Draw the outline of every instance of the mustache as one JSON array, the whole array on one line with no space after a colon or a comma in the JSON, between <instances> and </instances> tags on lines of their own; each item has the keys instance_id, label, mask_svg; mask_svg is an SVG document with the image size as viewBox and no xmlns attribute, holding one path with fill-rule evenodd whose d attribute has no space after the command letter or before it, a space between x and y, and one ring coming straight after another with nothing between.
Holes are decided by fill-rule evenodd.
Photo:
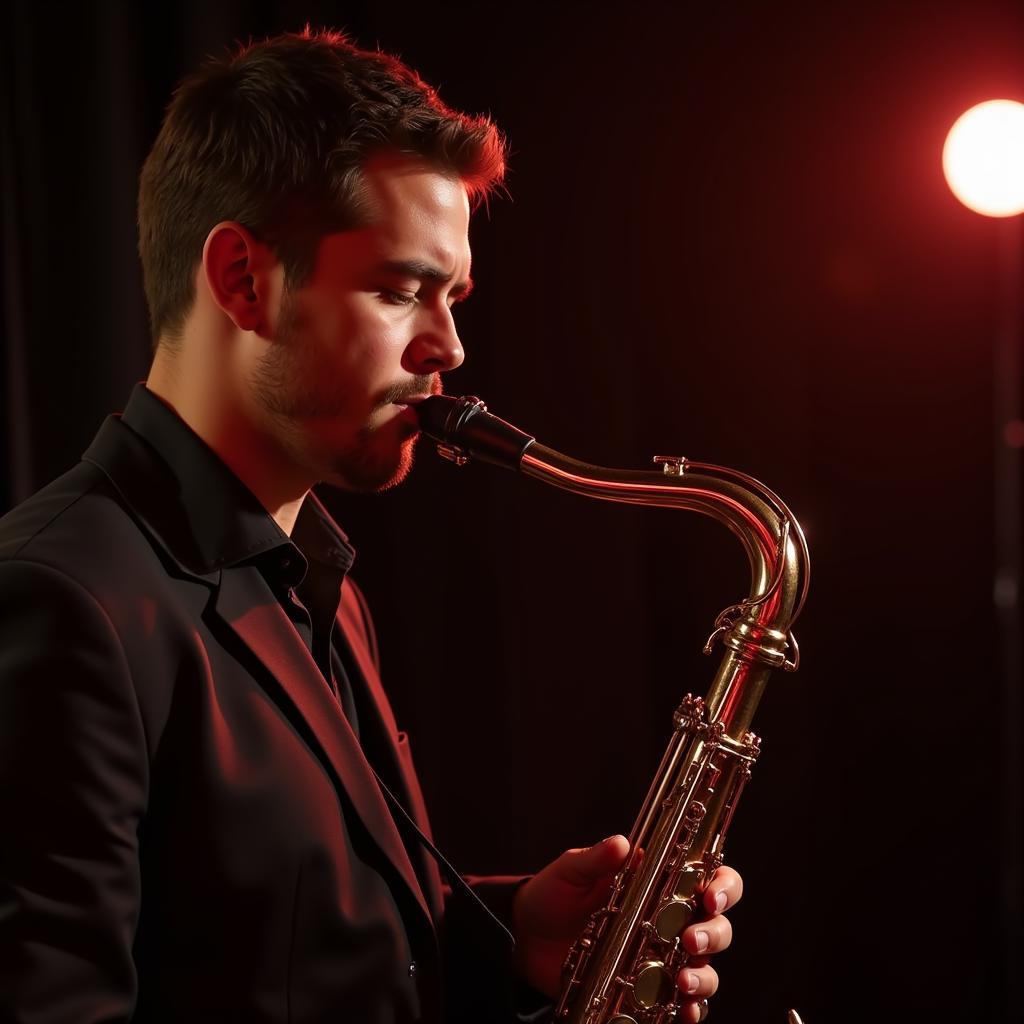
<instances>
[{"instance_id":1,"label":"mustache","mask_svg":"<svg viewBox=\"0 0 1024 1024\"><path fill-rule=\"evenodd\" d=\"M394 403L400 403L409 398L427 393L437 395L442 393L442 384L439 374L416 376L409 381L391 386L382 393L376 404L376 408L383 408Z\"/></svg>"}]
</instances>

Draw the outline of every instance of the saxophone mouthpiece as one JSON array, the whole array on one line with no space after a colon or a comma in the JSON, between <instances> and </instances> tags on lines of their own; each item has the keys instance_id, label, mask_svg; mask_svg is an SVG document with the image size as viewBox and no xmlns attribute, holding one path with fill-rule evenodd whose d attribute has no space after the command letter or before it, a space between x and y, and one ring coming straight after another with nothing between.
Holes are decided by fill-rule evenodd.
<instances>
[{"instance_id":1,"label":"saxophone mouthpiece","mask_svg":"<svg viewBox=\"0 0 1024 1024\"><path fill-rule=\"evenodd\" d=\"M439 453L460 465L473 458L511 469L518 469L524 452L536 439L488 412L485 403L472 395L460 398L438 395L429 397L413 406L418 416L422 431L438 443Z\"/></svg>"}]
</instances>

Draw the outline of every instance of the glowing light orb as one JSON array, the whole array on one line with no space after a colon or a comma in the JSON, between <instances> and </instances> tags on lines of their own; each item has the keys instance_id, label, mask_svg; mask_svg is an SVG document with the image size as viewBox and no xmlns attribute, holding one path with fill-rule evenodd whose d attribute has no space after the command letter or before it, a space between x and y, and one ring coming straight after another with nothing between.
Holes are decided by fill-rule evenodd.
<instances>
[{"instance_id":1,"label":"glowing light orb","mask_svg":"<svg viewBox=\"0 0 1024 1024\"><path fill-rule=\"evenodd\" d=\"M948 184L955 196L970 209L987 216L1006 217L1024 212L1024 104L1012 100L998 99L978 104L967 111L954 123L947 136L943 151L943 169Z\"/></svg>"}]
</instances>

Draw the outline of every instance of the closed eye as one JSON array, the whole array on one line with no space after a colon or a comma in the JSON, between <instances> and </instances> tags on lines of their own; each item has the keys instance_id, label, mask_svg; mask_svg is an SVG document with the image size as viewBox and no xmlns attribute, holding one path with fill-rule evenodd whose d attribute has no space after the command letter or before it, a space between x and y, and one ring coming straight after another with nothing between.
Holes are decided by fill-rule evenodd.
<instances>
[{"instance_id":1,"label":"closed eye","mask_svg":"<svg viewBox=\"0 0 1024 1024\"><path fill-rule=\"evenodd\" d=\"M418 295L389 289L381 289L379 293L382 300L387 304L399 306L406 306L411 305L419 301ZM466 300L469 295L468 289L450 296L447 302L449 309Z\"/></svg>"},{"instance_id":2,"label":"closed eye","mask_svg":"<svg viewBox=\"0 0 1024 1024\"><path fill-rule=\"evenodd\" d=\"M446 301L450 308L468 297L474 286L471 278L453 282L452 276L440 268L418 259L408 260L386 260L376 271L381 275L376 281L390 280L397 283L401 281L410 285L416 281L421 287L444 292L447 288ZM390 304L399 306L410 305L420 299L420 292L412 292L381 288L380 293L382 299Z\"/></svg>"}]
</instances>

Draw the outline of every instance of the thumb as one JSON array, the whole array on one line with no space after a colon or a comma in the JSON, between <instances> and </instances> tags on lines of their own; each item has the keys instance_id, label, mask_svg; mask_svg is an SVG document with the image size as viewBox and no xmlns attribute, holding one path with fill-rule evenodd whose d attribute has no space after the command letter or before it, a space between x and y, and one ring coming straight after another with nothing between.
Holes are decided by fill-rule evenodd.
<instances>
[{"instance_id":1,"label":"thumb","mask_svg":"<svg viewBox=\"0 0 1024 1024\"><path fill-rule=\"evenodd\" d=\"M567 883L578 886L588 886L613 874L621 868L627 857L630 849L628 840L623 835L613 835L607 839L588 848L569 850L558 859L559 874Z\"/></svg>"}]
</instances>

